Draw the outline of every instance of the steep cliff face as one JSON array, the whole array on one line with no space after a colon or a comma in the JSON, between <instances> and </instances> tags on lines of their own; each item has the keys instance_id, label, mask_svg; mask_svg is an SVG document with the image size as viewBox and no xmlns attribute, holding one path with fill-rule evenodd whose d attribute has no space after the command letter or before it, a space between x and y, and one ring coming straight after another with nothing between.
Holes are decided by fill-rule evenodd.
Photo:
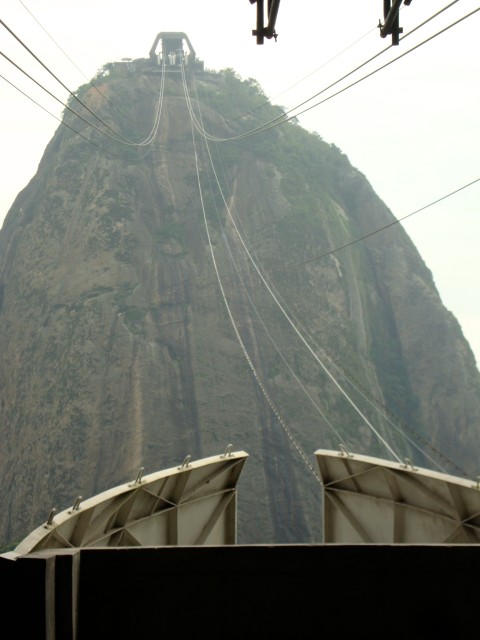
<instances>
[{"instance_id":1,"label":"steep cliff face","mask_svg":"<svg viewBox=\"0 0 480 640\"><path fill-rule=\"evenodd\" d=\"M291 435L310 458L316 448L336 448L341 440L362 453L392 456L318 363L320 359L392 450L428 466L432 463L416 448L452 471L473 469L479 448L480 382L474 359L455 319L442 305L429 272L400 225L335 253L331 251L393 220L366 180L339 150L290 123L261 134L210 146L193 128L180 75L170 74L166 83L160 123L153 145L140 148L118 144L67 113L65 121L99 147L61 126L47 148L35 177L17 198L0 233L0 504L0 538L15 540L46 519L50 507L66 508L77 495L88 496L134 477L140 465L148 472L180 463L187 453L197 458L222 452L228 443L251 454L239 487L239 540L245 542L286 542L320 540L320 487L291 442ZM241 81L230 72L200 75L188 81L193 107L205 128L221 138L235 135L280 114L280 109L266 105L255 81ZM110 103L86 86L79 93L88 106L131 141L145 138L155 117L161 75L138 72L128 75L112 73L100 86ZM209 238L230 313L259 378L275 406L274 413L250 369L226 309L213 264ZM245 245L258 266L258 272L245 252Z\"/></svg>"}]
</instances>

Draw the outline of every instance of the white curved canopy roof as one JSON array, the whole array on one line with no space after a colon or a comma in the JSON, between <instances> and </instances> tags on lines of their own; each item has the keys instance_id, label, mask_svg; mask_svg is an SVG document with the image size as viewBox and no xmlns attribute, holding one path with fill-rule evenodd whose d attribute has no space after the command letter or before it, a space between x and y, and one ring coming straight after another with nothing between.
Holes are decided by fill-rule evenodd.
<instances>
[{"instance_id":1,"label":"white curved canopy roof","mask_svg":"<svg viewBox=\"0 0 480 640\"><path fill-rule=\"evenodd\" d=\"M315 454L324 486L324 542L329 543L458 543L471 544L480 542L480 483L449 475L381 459L342 452L318 450Z\"/></svg>"},{"instance_id":2,"label":"white curved canopy roof","mask_svg":"<svg viewBox=\"0 0 480 640\"><path fill-rule=\"evenodd\" d=\"M244 452L230 453L227 448L225 454L192 462L187 457L183 465L141 477L140 473L134 482L122 485L75 504L72 508L50 517L47 522L35 530L16 547L15 553L21 555L40 550L75 547L97 547L224 544L234 544L236 540L236 485L247 456Z\"/></svg>"}]
</instances>

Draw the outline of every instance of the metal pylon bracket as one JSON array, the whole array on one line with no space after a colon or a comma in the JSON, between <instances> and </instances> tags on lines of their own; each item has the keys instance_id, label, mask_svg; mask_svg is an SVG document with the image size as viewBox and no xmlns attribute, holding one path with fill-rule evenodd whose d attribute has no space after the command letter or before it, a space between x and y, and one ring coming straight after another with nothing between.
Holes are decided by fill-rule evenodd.
<instances>
[{"instance_id":1,"label":"metal pylon bracket","mask_svg":"<svg viewBox=\"0 0 480 640\"><path fill-rule=\"evenodd\" d=\"M252 30L252 35L256 36L256 40L257 44L264 44L264 38L271 39L272 37L277 40L278 35L275 29L275 25L280 3L280 0L268 0L267 11L267 18L268 22L265 27L264 10L264 0L250 0L251 5L257 3L257 20L256 29Z\"/></svg>"},{"instance_id":2,"label":"metal pylon bracket","mask_svg":"<svg viewBox=\"0 0 480 640\"><path fill-rule=\"evenodd\" d=\"M399 45L399 37L403 30L399 25L399 13L402 2L406 5L410 5L412 0L383 0L384 10L384 20L383 24L379 21L380 34L383 39L388 35L392 35L392 45Z\"/></svg>"}]
</instances>

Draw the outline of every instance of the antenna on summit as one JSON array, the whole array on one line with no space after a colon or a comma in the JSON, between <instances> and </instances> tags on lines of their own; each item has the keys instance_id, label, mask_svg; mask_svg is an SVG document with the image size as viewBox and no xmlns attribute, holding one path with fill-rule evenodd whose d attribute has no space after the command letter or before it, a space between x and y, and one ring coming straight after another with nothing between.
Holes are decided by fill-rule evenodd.
<instances>
[{"instance_id":1,"label":"antenna on summit","mask_svg":"<svg viewBox=\"0 0 480 640\"><path fill-rule=\"evenodd\" d=\"M252 35L256 36L256 40L257 44L264 44L264 38L271 39L272 37L277 41L278 34L275 30L275 25L280 3L280 0L268 0L267 9L267 18L268 22L265 27L264 14L264 0L250 0L251 4L257 3L257 24L256 29L252 30Z\"/></svg>"}]
</instances>

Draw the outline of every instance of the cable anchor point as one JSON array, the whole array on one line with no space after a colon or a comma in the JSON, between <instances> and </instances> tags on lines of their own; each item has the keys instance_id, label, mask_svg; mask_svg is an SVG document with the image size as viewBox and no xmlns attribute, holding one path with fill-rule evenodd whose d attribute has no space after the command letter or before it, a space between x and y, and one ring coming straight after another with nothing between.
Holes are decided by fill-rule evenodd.
<instances>
[{"instance_id":1,"label":"cable anchor point","mask_svg":"<svg viewBox=\"0 0 480 640\"><path fill-rule=\"evenodd\" d=\"M339 448L340 452L339 455L343 457L347 457L352 458L354 457L353 454L348 451L347 447L343 444L339 444Z\"/></svg>"},{"instance_id":2,"label":"cable anchor point","mask_svg":"<svg viewBox=\"0 0 480 640\"><path fill-rule=\"evenodd\" d=\"M50 512L49 516L45 525L45 528L47 528L53 525L54 515L55 517L56 512L56 508L52 508Z\"/></svg>"},{"instance_id":3,"label":"cable anchor point","mask_svg":"<svg viewBox=\"0 0 480 640\"><path fill-rule=\"evenodd\" d=\"M232 452L233 445L232 444L228 444L225 450L224 454L223 454L219 457L223 458L230 457L233 455Z\"/></svg>"},{"instance_id":4,"label":"cable anchor point","mask_svg":"<svg viewBox=\"0 0 480 640\"><path fill-rule=\"evenodd\" d=\"M191 460L191 455L187 455L184 459L181 466L177 468L179 469L177 470L181 470L189 467L189 464Z\"/></svg>"},{"instance_id":5,"label":"cable anchor point","mask_svg":"<svg viewBox=\"0 0 480 640\"><path fill-rule=\"evenodd\" d=\"M76 511L79 511L80 509L80 504L83 498L81 497L83 496L77 496L77 497L72 507L68 512L70 514L71 514Z\"/></svg>"},{"instance_id":6,"label":"cable anchor point","mask_svg":"<svg viewBox=\"0 0 480 640\"><path fill-rule=\"evenodd\" d=\"M143 466L139 468L137 475L134 481L128 486L133 487L142 484L142 478L144 470L144 468Z\"/></svg>"}]
</instances>

